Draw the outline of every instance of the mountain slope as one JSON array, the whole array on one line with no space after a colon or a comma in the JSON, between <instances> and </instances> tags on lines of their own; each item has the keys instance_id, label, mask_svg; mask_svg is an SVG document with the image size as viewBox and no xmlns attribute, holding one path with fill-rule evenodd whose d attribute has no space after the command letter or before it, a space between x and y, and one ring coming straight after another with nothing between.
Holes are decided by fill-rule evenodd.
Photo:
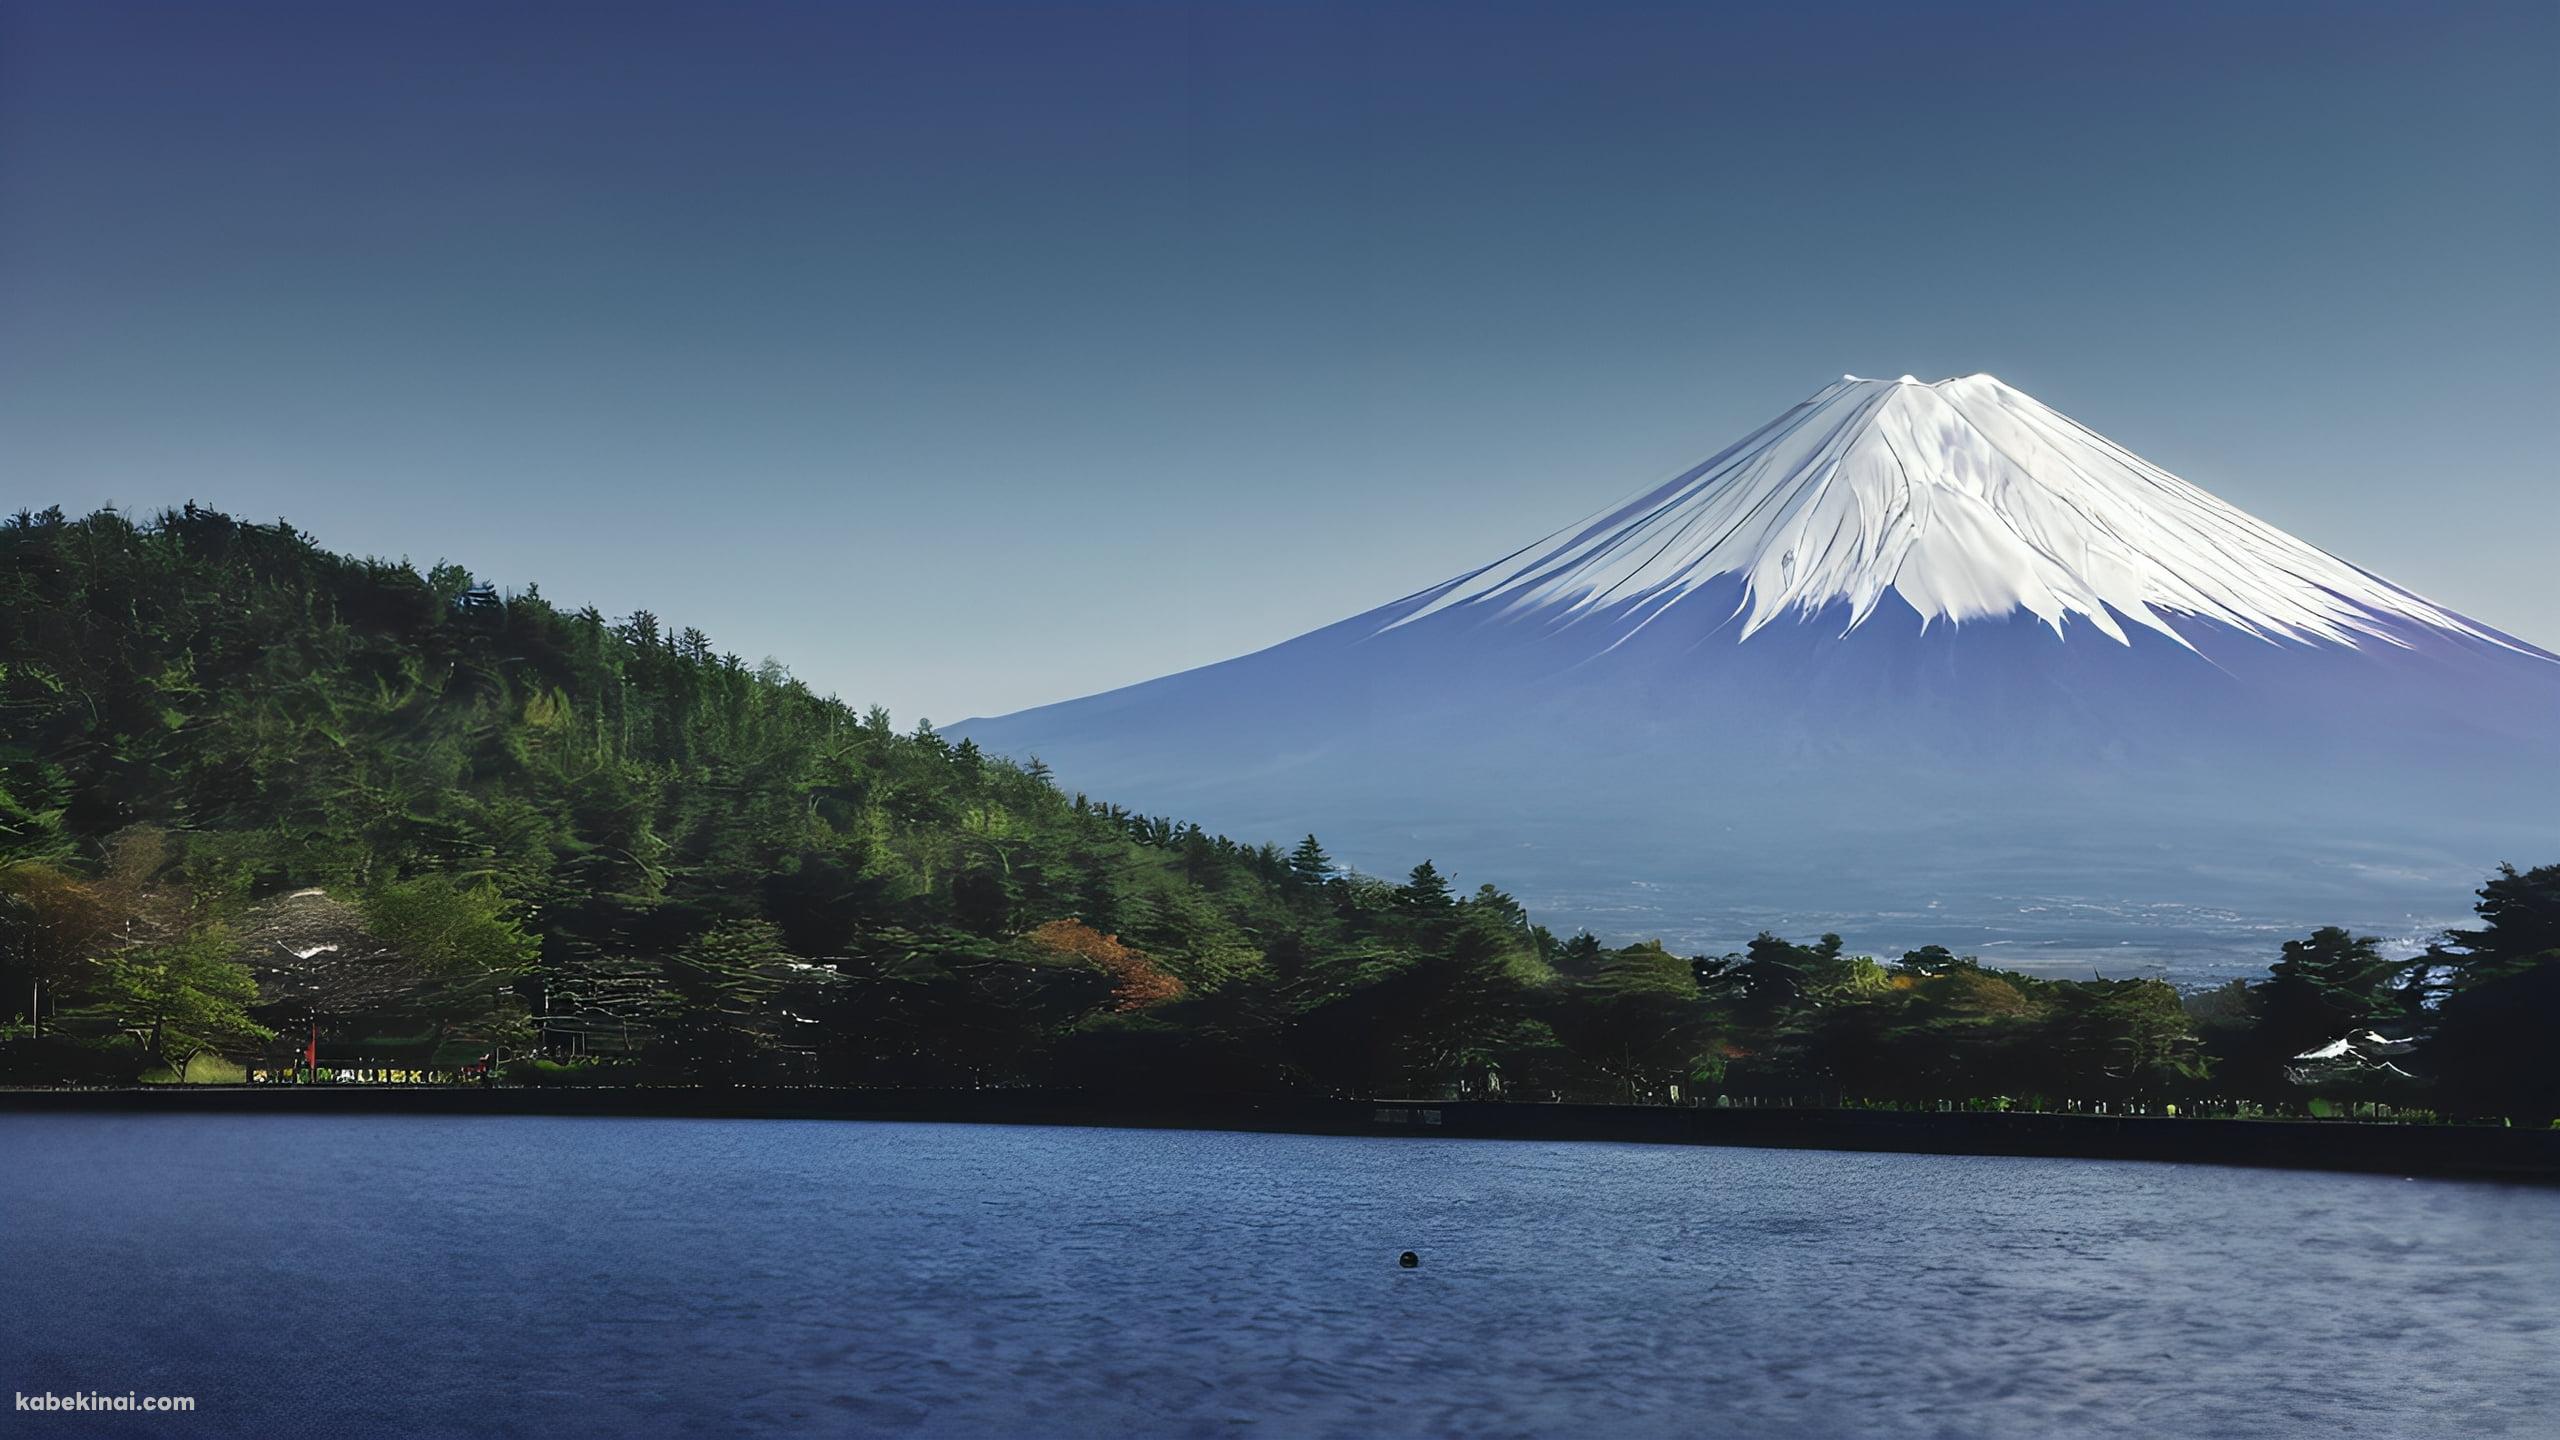
<instances>
[{"instance_id":1,"label":"mountain slope","mask_svg":"<svg viewBox=\"0 0 2560 1440\"><path fill-rule=\"evenodd\" d=\"M2215 621L2261 636L2346 642L2394 637L2375 620L2387 617L2485 639L2488 632L2226 505L1985 374L1926 384L1844 377L1730 450L1640 498L1431 592L1394 624L1468 604L1497 606L1500 614L1583 615L1617 602L1647 620L1728 575L1744 581L1743 637L1782 617L1804 618L1843 602L1851 628L1868 621L1890 596L1924 619L1957 623L2024 610L2060 632L2069 617L2126 644L2119 616L2177 638L2170 614Z\"/></svg>"},{"instance_id":2,"label":"mountain slope","mask_svg":"<svg viewBox=\"0 0 2560 1440\"><path fill-rule=\"evenodd\" d=\"M2447 878L2560 840L2560 660L2337 559L2212 497L1986 375L1926 384L1842 379L1670 483L1470 573L1260 653L1122 690L956 728L995 752L1041 756L1068 782L1194 813L1237 833L1321 832L1354 860L1422 849L1511 885L1568 919L1713 945L1772 904L1871 942L1994 945L2063 917L2062 956L2121 952L2148 961L2255 944L2260 931L2339 911L2391 934L2435 925Z\"/></svg>"}]
</instances>

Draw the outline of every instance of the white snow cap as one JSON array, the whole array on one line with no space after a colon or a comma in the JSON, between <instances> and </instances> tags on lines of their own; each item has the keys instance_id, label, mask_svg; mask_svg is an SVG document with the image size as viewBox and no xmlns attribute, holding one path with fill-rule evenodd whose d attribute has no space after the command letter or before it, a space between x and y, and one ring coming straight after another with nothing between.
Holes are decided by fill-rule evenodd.
<instances>
[{"instance_id":1,"label":"white snow cap","mask_svg":"<svg viewBox=\"0 0 2560 1440\"><path fill-rule=\"evenodd\" d=\"M1713 459L1657 489L1417 598L1396 626L1460 604L1496 603L1504 614L1574 614L1633 601L1647 620L1707 582L1730 574L1744 578L1742 637L1789 614L1801 618L1843 601L1854 629L1892 595L1927 624L2030 612L2060 633L2071 616L2123 644L2128 620L2184 642L2165 615L2213 620L2264 638L2355 644L2369 638L2401 643L2383 620L2409 621L2505 644L2502 638L2229 506L1987 374L1976 374L1929 383L1844 377Z\"/></svg>"}]
</instances>

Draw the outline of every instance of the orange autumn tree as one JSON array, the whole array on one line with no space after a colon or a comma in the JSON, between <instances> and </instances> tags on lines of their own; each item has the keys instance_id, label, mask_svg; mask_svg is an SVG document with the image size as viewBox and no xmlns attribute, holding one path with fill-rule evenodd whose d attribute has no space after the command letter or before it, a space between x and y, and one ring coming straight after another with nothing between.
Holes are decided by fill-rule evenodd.
<instances>
[{"instance_id":1,"label":"orange autumn tree","mask_svg":"<svg viewBox=\"0 0 2560 1440\"><path fill-rule=\"evenodd\" d=\"M1053 955L1081 959L1096 966L1112 979L1114 1011L1120 1013L1134 1012L1178 998L1184 992L1182 982L1147 955L1073 918L1060 918L1037 927L1024 937L1034 946Z\"/></svg>"}]
</instances>

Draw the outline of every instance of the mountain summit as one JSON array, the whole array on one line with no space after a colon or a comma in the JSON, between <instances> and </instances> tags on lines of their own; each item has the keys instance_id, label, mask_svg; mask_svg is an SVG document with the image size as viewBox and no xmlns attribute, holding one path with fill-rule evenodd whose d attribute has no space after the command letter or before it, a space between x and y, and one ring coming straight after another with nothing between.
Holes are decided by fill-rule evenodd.
<instances>
[{"instance_id":1,"label":"mountain summit","mask_svg":"<svg viewBox=\"0 0 2560 1440\"><path fill-rule=\"evenodd\" d=\"M1739 635L1845 604L1853 628L1896 598L1926 622L1957 622L2024 611L2061 633L2076 620L2124 644L2126 622L2178 638L2169 614L2219 622L2262 637L2341 641L2394 638L2384 617L2487 638L2480 628L2234 509L1984 373L1929 383L1842 378L1718 455L1660 487L1432 592L1398 624L1465 604L1575 617L1616 605L1647 620L1729 575L1744 583Z\"/></svg>"},{"instance_id":2,"label":"mountain summit","mask_svg":"<svg viewBox=\"0 0 2560 1440\"><path fill-rule=\"evenodd\" d=\"M2210 953L2256 969L2267 931L2343 921L2404 937L2454 917L2481 866L2560 850L2560 658L2437 605L2244 513L1986 374L1930 382L1843 377L1670 482L1468 573L1258 653L1101 695L955 727L989 750L1046 759L1068 785L1186 814L1257 840L1316 832L1348 859L1425 852L1592 928L1718 947L1770 923L1839 927L1858 943L1991 947L2057 931L2073 942L2050 958L2184 967Z\"/></svg>"}]
</instances>

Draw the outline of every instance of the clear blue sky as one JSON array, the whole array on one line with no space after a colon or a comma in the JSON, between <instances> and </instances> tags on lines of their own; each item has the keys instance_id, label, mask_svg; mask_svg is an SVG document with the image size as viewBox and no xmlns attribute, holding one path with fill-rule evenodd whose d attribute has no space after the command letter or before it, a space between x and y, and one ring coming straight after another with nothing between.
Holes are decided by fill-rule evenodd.
<instances>
[{"instance_id":1,"label":"clear blue sky","mask_svg":"<svg viewBox=\"0 0 2560 1440\"><path fill-rule=\"evenodd\" d=\"M188 500L296 522L336 548L437 560L618 614L644 606L854 699L949 721L1130 682L1274 642L1486 560L1694 461L1840 374L1993 372L2296 534L2528 639L2560 647L2560 481L2552 419L2560 404L2560 5L2502 4L1067 6L46 3L0 5L0 503L151 507Z\"/></svg>"}]
</instances>

